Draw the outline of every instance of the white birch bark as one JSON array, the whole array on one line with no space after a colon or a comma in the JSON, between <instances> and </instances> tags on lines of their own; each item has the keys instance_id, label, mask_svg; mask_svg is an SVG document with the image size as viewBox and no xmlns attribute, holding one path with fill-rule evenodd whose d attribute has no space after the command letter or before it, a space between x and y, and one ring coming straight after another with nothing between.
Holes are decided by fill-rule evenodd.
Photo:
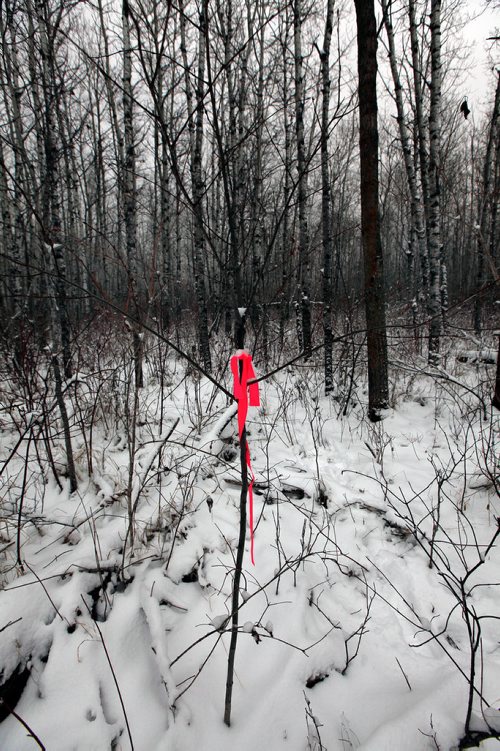
<instances>
[{"instance_id":1,"label":"white birch bark","mask_svg":"<svg viewBox=\"0 0 500 751\"><path fill-rule=\"evenodd\" d=\"M418 257L422 269L426 269L428 265L428 254L426 236L425 214L423 200L413 159L413 146L411 134L407 124L403 95L403 88L400 77L398 66L394 33L391 16L387 0L382 0L383 18L388 40L389 59L394 88L399 135L402 147L404 163L410 198L410 208L411 224L410 245L412 257L412 268L414 268Z\"/></svg>"},{"instance_id":2,"label":"white birch bark","mask_svg":"<svg viewBox=\"0 0 500 751\"><path fill-rule=\"evenodd\" d=\"M294 35L295 91L295 121L298 183L297 192L299 232L298 244L299 266L298 272L299 314L301 343L305 360L311 356L311 312L309 283L310 279L309 256L308 210L307 203L307 164L304 125L305 89L302 42L303 0L294 0L293 5Z\"/></svg>"},{"instance_id":3,"label":"white birch bark","mask_svg":"<svg viewBox=\"0 0 500 751\"><path fill-rule=\"evenodd\" d=\"M137 204L136 181L136 166L132 78L132 54L130 34L130 10L128 0L122 0L122 26L123 60L122 82L123 96L123 201L127 268L128 288L128 297L135 320L132 325L132 333L135 381L137 388L141 388L144 382L143 377L143 347L139 321L141 314L138 296L137 281Z\"/></svg>"},{"instance_id":4,"label":"white birch bark","mask_svg":"<svg viewBox=\"0 0 500 751\"><path fill-rule=\"evenodd\" d=\"M323 46L320 52L322 87L321 145L322 204L322 233L323 255L323 317L325 394L327 395L333 391L333 365L332 354L333 341L332 318L332 274L333 234L331 203L331 190L329 170L329 112L331 83L330 78L330 52L333 21L334 0L327 0L325 27Z\"/></svg>"},{"instance_id":5,"label":"white birch bark","mask_svg":"<svg viewBox=\"0 0 500 751\"><path fill-rule=\"evenodd\" d=\"M431 0L430 28L431 32L431 67L429 129L429 298L428 311L430 319L429 332L429 351L428 355L429 363L435 365L439 363L440 342L442 331L441 304L441 220L440 181L441 159L441 96L442 74L441 51L441 0Z\"/></svg>"}]
</instances>

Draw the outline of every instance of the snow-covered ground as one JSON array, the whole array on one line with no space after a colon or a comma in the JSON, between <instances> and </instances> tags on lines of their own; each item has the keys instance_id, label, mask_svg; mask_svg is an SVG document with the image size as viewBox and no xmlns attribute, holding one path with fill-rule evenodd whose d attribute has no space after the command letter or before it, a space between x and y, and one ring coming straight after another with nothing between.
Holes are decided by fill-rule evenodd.
<instances>
[{"instance_id":1,"label":"snow-covered ground","mask_svg":"<svg viewBox=\"0 0 500 751\"><path fill-rule=\"evenodd\" d=\"M182 361L169 355L162 371L153 363L138 399L135 444L133 433L133 400L127 368L115 365L101 374L82 371L67 393L79 483L77 492L69 495L62 431L54 407L48 436L40 413L43 388L28 400L4 384L1 419L0 616L0 673L4 703L0 731L1 751L105 751L112 749L143 751L320 751L417 751L458 748L466 720L472 670L474 697L471 731L500 732L500 553L494 539L500 514L498 448L499 417L488 406L495 365L451 360L433 379L418 359L392 364L391 411L375 426L364 418L366 394L358 372L351 383L349 364L337 371L344 384L336 399L322 396L321 367L288 367L260 385L261 406L249 410L247 425L255 477L255 567L250 562L247 530L230 728L223 723L233 575L239 526L240 474L235 406L209 382L185 371ZM480 743L483 750L500 748L493 737ZM231 389L228 367L224 384Z\"/></svg>"}]
</instances>

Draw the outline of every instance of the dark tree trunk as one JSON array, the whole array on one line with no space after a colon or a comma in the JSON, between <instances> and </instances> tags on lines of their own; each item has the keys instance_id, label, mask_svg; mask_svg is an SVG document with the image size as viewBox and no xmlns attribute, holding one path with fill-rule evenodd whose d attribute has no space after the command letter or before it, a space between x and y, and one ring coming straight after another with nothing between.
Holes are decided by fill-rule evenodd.
<instances>
[{"instance_id":1,"label":"dark tree trunk","mask_svg":"<svg viewBox=\"0 0 500 751\"><path fill-rule=\"evenodd\" d=\"M389 5L388 0L382 0L383 18L388 40L389 59L394 86L395 101L397 109L397 120L410 199L410 213L411 219L410 242L408 255L409 267L409 282L414 293L413 307L416 314L418 295L417 291L419 286L423 285L424 294L426 294L428 275L428 254L424 203L419 184L417 172L414 162L412 139L405 112L404 95L397 58L394 31L392 23L392 12ZM418 260L422 271L422 278L419 282L413 278L414 271L417 266ZM420 113L420 109L416 108Z\"/></svg>"},{"instance_id":2,"label":"dark tree trunk","mask_svg":"<svg viewBox=\"0 0 500 751\"><path fill-rule=\"evenodd\" d=\"M420 176L422 191L422 198L424 206L426 241L423 247L425 252L420 259L423 294L427 300L429 292L429 260L428 256L429 236L429 210L430 196L428 169L429 162L427 128L424 116L424 104L423 85L425 78L422 68L418 37L418 33L416 15L415 0L409 0L408 6L412 63L415 98L415 122L418 153L418 161L420 168Z\"/></svg>"},{"instance_id":3,"label":"dark tree trunk","mask_svg":"<svg viewBox=\"0 0 500 751\"><path fill-rule=\"evenodd\" d=\"M428 313L430 318L428 359L430 364L438 365L440 357L440 342L442 331L442 295L445 290L443 270L441 226L441 197L440 184L441 140L441 83L442 77L441 54L441 0L431 0L431 85L429 127L429 196L429 293Z\"/></svg>"},{"instance_id":4,"label":"dark tree trunk","mask_svg":"<svg viewBox=\"0 0 500 751\"><path fill-rule=\"evenodd\" d=\"M293 6L294 14L294 48L295 70L295 121L297 152L297 159L298 185L297 189L299 234L298 256L299 254L298 289L300 311L299 322L299 340L304 352L304 358L308 359L311 355L312 340L311 321L310 286L309 241L307 215L307 167L304 122L305 95L302 43L303 4L301 0L294 0Z\"/></svg>"},{"instance_id":5,"label":"dark tree trunk","mask_svg":"<svg viewBox=\"0 0 500 751\"><path fill-rule=\"evenodd\" d=\"M198 66L195 96L196 102L194 135L192 161L191 166L194 220L194 260L195 287L198 305L198 336L200 352L204 367L207 372L211 372L212 366L209 340L208 317L205 277L205 241L203 225L203 207L204 183L202 165L203 141L203 128L205 85L206 40L208 17L204 2L200 11L199 21L200 25L199 34Z\"/></svg>"},{"instance_id":6,"label":"dark tree trunk","mask_svg":"<svg viewBox=\"0 0 500 751\"><path fill-rule=\"evenodd\" d=\"M332 298L332 275L333 231L331 211L331 190L328 159L329 124L330 82L330 51L333 21L334 0L328 0L327 4L323 47L320 53L322 86L321 151L322 197L322 233L323 255L323 318L325 395L330 394L333 390L333 361Z\"/></svg>"},{"instance_id":7,"label":"dark tree trunk","mask_svg":"<svg viewBox=\"0 0 500 751\"><path fill-rule=\"evenodd\" d=\"M132 64L132 54L130 36L130 12L128 0L123 0L122 7L123 53L123 137L124 153L123 176L123 190L128 286L128 298L131 303L135 320L132 326L133 350L135 381L137 388L143 388L143 347L139 321L141 317L141 312L138 298L137 279L137 208L135 140L133 117Z\"/></svg>"},{"instance_id":8,"label":"dark tree trunk","mask_svg":"<svg viewBox=\"0 0 500 751\"><path fill-rule=\"evenodd\" d=\"M60 133L57 132L56 113L60 95L60 82L56 79L55 38L58 28L53 26L43 2L37 2L36 8L41 52L44 101L44 160L45 172L43 178L43 220L44 242L51 252L53 264L54 304L54 328L53 335L57 336L62 350L64 375L67 380L72 375L70 341L70 325L67 302L66 285L66 261L62 243L61 194L59 167Z\"/></svg>"},{"instance_id":9,"label":"dark tree trunk","mask_svg":"<svg viewBox=\"0 0 500 751\"><path fill-rule=\"evenodd\" d=\"M74 493L77 489L78 485L77 481L71 437L71 428L62 389L62 382L59 364L57 354L52 354L52 365L54 373L56 400L60 411L66 451L67 469L67 474L70 484L70 493Z\"/></svg>"},{"instance_id":10,"label":"dark tree trunk","mask_svg":"<svg viewBox=\"0 0 500 751\"><path fill-rule=\"evenodd\" d=\"M494 394L492 400L492 405L498 410L500 410L500 334L499 337L499 343L497 356L496 373L495 385Z\"/></svg>"},{"instance_id":11,"label":"dark tree trunk","mask_svg":"<svg viewBox=\"0 0 500 751\"><path fill-rule=\"evenodd\" d=\"M292 187L291 181L292 169L292 150L291 121L289 110L291 96L289 92L288 53L289 43L290 25L289 7L285 8L284 37L281 43L282 49L283 81L283 116L284 138L284 149L283 212L281 251L280 325L280 342L282 347L284 342L285 326L289 316L290 281L291 255L290 248L291 244L290 229L290 210L289 206Z\"/></svg>"},{"instance_id":12,"label":"dark tree trunk","mask_svg":"<svg viewBox=\"0 0 500 751\"><path fill-rule=\"evenodd\" d=\"M498 73L494 105L491 119L483 168L482 195L479 210L477 254L478 254L477 279L477 290L474 311L474 327L476 334L480 335L482 331L482 319L483 297L482 288L486 280L486 257L490 245L494 244L493 219L496 202L495 198L494 183L495 171L497 167L494 152L498 150L498 145L500 141L500 73Z\"/></svg>"},{"instance_id":13,"label":"dark tree trunk","mask_svg":"<svg viewBox=\"0 0 500 751\"><path fill-rule=\"evenodd\" d=\"M364 276L368 355L369 419L375 421L381 419L381 411L388 407L388 375L385 298L379 211L377 95L376 88L377 66L377 31L374 6L374 0L355 0L357 24L358 54L358 79L360 131L361 203L361 227L364 264Z\"/></svg>"}]
</instances>

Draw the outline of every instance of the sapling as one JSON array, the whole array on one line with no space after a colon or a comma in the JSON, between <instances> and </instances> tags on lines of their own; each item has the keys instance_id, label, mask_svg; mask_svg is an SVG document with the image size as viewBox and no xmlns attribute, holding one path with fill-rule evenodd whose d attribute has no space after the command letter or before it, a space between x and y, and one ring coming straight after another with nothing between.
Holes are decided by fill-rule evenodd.
<instances>
[{"instance_id":1,"label":"sapling","mask_svg":"<svg viewBox=\"0 0 500 751\"><path fill-rule=\"evenodd\" d=\"M236 653L239 619L239 603L240 587L246 532L246 506L249 482L248 478L247 455L247 440L246 429L244 426L240 438L240 463L242 484L240 498L239 534L233 582L233 589L231 607L231 637L228 658L228 664L226 684L224 719L225 724L229 726L231 721L232 694L234 675L234 665Z\"/></svg>"}]
</instances>

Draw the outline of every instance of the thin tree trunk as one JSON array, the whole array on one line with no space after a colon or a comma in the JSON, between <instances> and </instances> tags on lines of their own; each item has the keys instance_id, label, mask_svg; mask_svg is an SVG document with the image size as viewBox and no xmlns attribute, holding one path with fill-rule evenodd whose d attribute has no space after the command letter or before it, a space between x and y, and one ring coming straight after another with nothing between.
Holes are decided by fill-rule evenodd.
<instances>
[{"instance_id":1,"label":"thin tree trunk","mask_svg":"<svg viewBox=\"0 0 500 751\"><path fill-rule=\"evenodd\" d=\"M35 206L37 216L42 217L44 223L50 212L45 202L46 192L43 187L45 178L45 152L44 113L45 109L43 83L45 77L42 64L40 64L38 27L34 28L37 17L37 9L32 0L28 0L27 26L28 30L27 47L27 55L30 85L34 111L43 115L34 119L34 125L36 140L36 166L32 166L32 161L28 156L24 148L25 138L23 131L20 112L16 120L16 150L22 145L21 150L25 180L20 192L25 190L31 204ZM41 306L35 303L36 299L46 299L50 298L48 273L48 258L44 244L44 228L38 223L31 226L30 238L26 237L26 229L23 233L25 237L25 264L27 271L28 300L31 319L35 322L41 339L46 343L46 335L53 313L50 306ZM43 272L32 276L31 265L37 266ZM33 186L40 185L41 189L28 189L28 180ZM16 224L20 231L23 220L19 217ZM16 51L16 43L10 46L15 57ZM18 67L14 57L13 72ZM15 75L13 81L17 83Z\"/></svg>"},{"instance_id":2,"label":"thin tree trunk","mask_svg":"<svg viewBox=\"0 0 500 751\"><path fill-rule=\"evenodd\" d=\"M422 83L425 79L421 66L416 17L415 0L409 0L408 9L409 15L410 37L413 77L415 94L415 107L418 153L418 160L420 168L420 175L426 225L426 238L427 252L420 258L422 283L424 297L427 298L429 293L429 260L428 256L429 236L429 215L430 195L428 169L428 159L429 161L427 130L425 122L423 107L424 103Z\"/></svg>"},{"instance_id":3,"label":"thin tree trunk","mask_svg":"<svg viewBox=\"0 0 500 751\"><path fill-rule=\"evenodd\" d=\"M329 130L330 80L330 52L333 23L334 0L327 0L325 27L323 46L320 52L322 89L321 147L322 205L323 278L323 315L325 395L330 394L333 390L333 350L332 307L332 270L333 232L331 210L331 187L329 171Z\"/></svg>"},{"instance_id":4,"label":"thin tree trunk","mask_svg":"<svg viewBox=\"0 0 500 751\"><path fill-rule=\"evenodd\" d=\"M160 195L160 215L161 237L161 257L160 261L161 267L160 311L162 327L164 330L168 327L170 306L169 303L169 293L171 273L171 246L172 248L171 237L172 226L171 217L171 203L169 191L169 173L168 148L164 138L161 147L161 172Z\"/></svg>"},{"instance_id":5,"label":"thin tree trunk","mask_svg":"<svg viewBox=\"0 0 500 751\"><path fill-rule=\"evenodd\" d=\"M431 87L429 122L429 196L430 200L429 209L429 296L428 311L430 319L429 332L429 351L428 358L430 364L438 365L440 357L440 343L442 331L441 302L441 257L442 251L441 222L440 175L441 149L441 83L442 77L441 54L441 0L431 0L431 16L430 20L431 38Z\"/></svg>"},{"instance_id":6,"label":"thin tree trunk","mask_svg":"<svg viewBox=\"0 0 500 751\"><path fill-rule=\"evenodd\" d=\"M128 287L128 301L132 306L132 310L135 320L132 325L132 334L135 381L137 388L142 388L144 383L143 372L143 346L140 325L141 312L138 298L137 279L137 211L136 177L135 138L134 129L133 112L132 69L132 55L130 35L130 10L128 0L122 1L123 66L122 80L123 94L123 147L124 151L123 172L123 198Z\"/></svg>"},{"instance_id":7,"label":"thin tree trunk","mask_svg":"<svg viewBox=\"0 0 500 751\"><path fill-rule=\"evenodd\" d=\"M118 248L122 249L123 200L124 154L124 139L119 117L117 101L113 84L113 79L111 67L111 53L108 38L108 28L109 24L105 18L102 0L97 0L98 11L100 24L100 31L104 52L104 82L106 90L106 96L111 122L111 128L116 164L117 179L116 194L116 243ZM117 294L120 287L116 272L110 280L112 291Z\"/></svg>"},{"instance_id":8,"label":"thin tree trunk","mask_svg":"<svg viewBox=\"0 0 500 751\"><path fill-rule=\"evenodd\" d=\"M62 380L57 353L52 355L52 366L54 373L56 400L60 411L63 428L63 432L65 444L67 468L67 472L70 483L70 493L76 492L78 486L77 483L76 473L72 448L71 433L69 419L62 389Z\"/></svg>"},{"instance_id":9,"label":"thin tree trunk","mask_svg":"<svg viewBox=\"0 0 500 751\"><path fill-rule=\"evenodd\" d=\"M479 211L477 250L478 257L477 264L477 289L474 310L474 328L477 335L482 333L482 317L483 299L482 288L485 282L486 274L485 254L490 244L490 239L489 235L491 231L494 200L493 189L495 163L493 159L493 153L496 144L500 142L499 126L500 122L500 73L498 73L494 105L488 135L486 151L484 158L481 201Z\"/></svg>"},{"instance_id":10,"label":"thin tree trunk","mask_svg":"<svg viewBox=\"0 0 500 751\"><path fill-rule=\"evenodd\" d=\"M229 100L229 150L224 144L217 99L210 49L208 19L208 0L203 0L204 13L207 19L205 24L208 92L211 100L212 124L218 155L219 168L221 173L226 211L227 229L229 241L229 276L230 282L225 284L226 300L231 296L233 319L233 338L237 349L244 347L246 316L241 314L240 310L246 310L242 280L242 254L238 237L238 221L236 193L234 189L236 175L238 170L233 151L240 153L241 145L236 145L236 124L235 89L232 77L232 57L230 53L232 36L232 20L231 3L227 7L227 31L222 30L225 46L225 57L224 68ZM226 304L225 309L229 310L230 306Z\"/></svg>"},{"instance_id":11,"label":"thin tree trunk","mask_svg":"<svg viewBox=\"0 0 500 751\"><path fill-rule=\"evenodd\" d=\"M254 167L255 173L252 200L251 231L253 236L253 265L256 272L254 283L256 289L263 286L259 283L259 273L264 263L263 246L263 237L264 231L262 206L263 184L263 166L262 162L263 148L264 108L264 78L265 26L259 18L261 25L259 36L258 73L256 116L256 128L255 158ZM265 290L259 290L258 297L262 328L262 345L264 362L268 364L268 337L269 333L268 320L268 311L265 298ZM252 33L249 28L249 39Z\"/></svg>"},{"instance_id":12,"label":"thin tree trunk","mask_svg":"<svg viewBox=\"0 0 500 751\"><path fill-rule=\"evenodd\" d=\"M288 64L288 44L290 29L290 20L289 5L285 9L285 35L282 41L283 87L283 115L284 137L284 153L285 157L284 168L283 203L284 203L281 242L281 272L280 313L280 342L282 347L284 342L285 325L289 317L289 300L291 244L290 229L290 211L289 204L292 187L291 183L292 167L292 148L291 127L289 111L289 103L290 95L288 89L289 85Z\"/></svg>"},{"instance_id":13,"label":"thin tree trunk","mask_svg":"<svg viewBox=\"0 0 500 751\"><path fill-rule=\"evenodd\" d=\"M298 290L300 313L301 344L304 352L304 359L309 359L311 355L312 341L310 292L309 290L310 278L309 241L307 215L307 169L304 124L305 90L302 44L303 0L293 0L294 37L295 89L295 120L298 182L297 191L299 229L298 248L299 261L298 276Z\"/></svg>"},{"instance_id":14,"label":"thin tree trunk","mask_svg":"<svg viewBox=\"0 0 500 751\"><path fill-rule=\"evenodd\" d=\"M14 354L17 361L19 356L19 324L21 293L20 277L21 273L20 254L17 253L12 224L12 203L10 199L5 171L4 169L5 159L2 141L0 139L0 205L2 229L2 248L7 257L8 279L8 299L2 300L5 307L3 313L9 316L8 330L13 339L14 345Z\"/></svg>"},{"instance_id":15,"label":"thin tree trunk","mask_svg":"<svg viewBox=\"0 0 500 751\"><path fill-rule=\"evenodd\" d=\"M385 299L379 208L377 95L376 89L377 67L377 32L374 5L374 0L355 0L357 24L358 55L361 189L361 226L364 267L365 300L368 356L368 377L369 397L368 416L371 421L381 420L383 410L388 407L388 371Z\"/></svg>"},{"instance_id":16,"label":"thin tree trunk","mask_svg":"<svg viewBox=\"0 0 500 751\"><path fill-rule=\"evenodd\" d=\"M209 336L205 276L205 241L203 223L203 209L204 187L202 161L205 82L206 42L206 27L207 21L205 3L201 3L199 19L198 59L194 105L187 54L185 31L185 20L182 3L180 24L181 28L181 49L184 63L186 96L188 109L188 125L190 137L191 156L190 163L192 190L193 220L193 261L195 289L198 307L198 344L204 368L209 373L212 368Z\"/></svg>"},{"instance_id":17,"label":"thin tree trunk","mask_svg":"<svg viewBox=\"0 0 500 751\"><path fill-rule=\"evenodd\" d=\"M68 380L72 374L70 342L70 325L67 302L66 283L66 264L62 239L61 206L61 192L59 168L59 146L57 134L56 113L58 98L59 83L56 79L56 67L54 43L57 30L47 16L48 11L43 0L37 0L36 6L40 44L41 48L44 100L44 159L45 163L43 211L44 239L52 254L54 274L53 279L55 296L54 305L54 320L58 322L63 361L64 376ZM60 14L56 19L56 23L60 22Z\"/></svg>"},{"instance_id":18,"label":"thin tree trunk","mask_svg":"<svg viewBox=\"0 0 500 751\"><path fill-rule=\"evenodd\" d=\"M210 373L212 367L208 328L208 315L205 279L205 241L203 227L203 210L204 184L202 164L203 138L204 86L206 43L205 28L207 21L204 7L200 12L200 30L196 95L195 144L192 165L193 188L194 226L194 259L195 285L198 303L198 334L200 351L205 370Z\"/></svg>"},{"instance_id":19,"label":"thin tree trunk","mask_svg":"<svg viewBox=\"0 0 500 751\"><path fill-rule=\"evenodd\" d=\"M248 470L246 458L247 444L246 428L244 426L240 440L240 464L242 485L240 496L240 507L239 534L234 573L234 578L232 590L231 611L231 636L228 657L228 665L226 683L224 718L224 723L229 727L231 723L232 695L234 676L234 668L238 635L240 586L242 571L246 532L246 509L248 489Z\"/></svg>"},{"instance_id":20,"label":"thin tree trunk","mask_svg":"<svg viewBox=\"0 0 500 751\"><path fill-rule=\"evenodd\" d=\"M406 175L410 197L410 204L411 228L410 233L411 269L416 268L416 261L418 256L421 268L424 272L425 280L427 276L428 254L427 249L425 215L423 201L419 186L413 158L413 152L411 136L407 124L403 96L403 88L401 83L397 61L393 26L387 0L382 0L383 17L387 35L389 50L389 59L394 86L399 133L403 154Z\"/></svg>"},{"instance_id":21,"label":"thin tree trunk","mask_svg":"<svg viewBox=\"0 0 500 751\"><path fill-rule=\"evenodd\" d=\"M498 410L500 410L500 335L499 337L499 342L497 356L496 370L496 374L494 390L494 394L492 400L492 405Z\"/></svg>"},{"instance_id":22,"label":"thin tree trunk","mask_svg":"<svg viewBox=\"0 0 500 751\"><path fill-rule=\"evenodd\" d=\"M14 147L14 175L13 198L9 192L3 143L0 144L0 194L2 221L3 250L7 255L9 271L8 282L10 306L6 303L5 315L9 315L9 332L13 338L14 356L18 365L21 354L21 344L20 340L22 324L23 275L22 271L23 259L22 245L25 238L22 207L23 195L26 191L26 183L25 174L30 162L26 153L23 135L23 126L18 97L19 88L16 46L17 42L12 12L7 12L5 17L11 21L8 25L11 43L4 46L0 78L4 91L9 90L10 100L9 104L5 95L7 113L7 117L11 122L11 136ZM7 30L3 22L3 16L0 12L0 35L2 39L6 38ZM12 60L10 55L12 49Z\"/></svg>"}]
</instances>

